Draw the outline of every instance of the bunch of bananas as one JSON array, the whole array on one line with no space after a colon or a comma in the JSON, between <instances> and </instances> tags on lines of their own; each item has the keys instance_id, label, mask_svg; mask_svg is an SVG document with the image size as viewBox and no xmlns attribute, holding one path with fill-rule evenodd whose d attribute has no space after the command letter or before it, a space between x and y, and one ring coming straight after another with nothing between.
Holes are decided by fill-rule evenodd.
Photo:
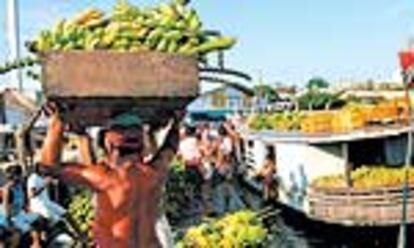
<instances>
[{"instance_id":1,"label":"bunch of bananas","mask_svg":"<svg viewBox=\"0 0 414 248\"><path fill-rule=\"evenodd\" d=\"M196 227L192 227L188 229L183 239L177 243L176 248L182 248L188 247L207 248L248 247L260 247L265 241L267 233L266 229L263 226L257 213L247 210L243 210L230 214L229 214L220 219L212 221L208 223L204 223Z\"/></svg>"},{"instance_id":2,"label":"bunch of bananas","mask_svg":"<svg viewBox=\"0 0 414 248\"><path fill-rule=\"evenodd\" d=\"M89 9L71 19L58 21L52 29L41 32L32 44L31 50L37 53L52 51L83 50L110 49L108 50L127 51L156 50L162 52L194 56L201 58L211 52L231 48L235 43L235 38L215 36L203 30L200 18L196 11L187 5L188 1L176 0L170 3L162 3L158 6L151 8L141 8L131 5L125 0L118 0L112 11L111 15L107 16L98 9Z\"/></svg>"},{"instance_id":3,"label":"bunch of bananas","mask_svg":"<svg viewBox=\"0 0 414 248\"><path fill-rule=\"evenodd\" d=\"M257 130L267 130L288 131L293 131L300 130L300 124L303 119L304 114L300 112L283 112L281 113L266 114L252 115L248 120L248 125L250 129Z\"/></svg>"},{"instance_id":4,"label":"bunch of bananas","mask_svg":"<svg viewBox=\"0 0 414 248\"><path fill-rule=\"evenodd\" d=\"M404 183L406 168L391 168L383 166L362 166L351 173L351 179L354 188L361 189L367 189L381 187L391 187L400 186ZM313 187L322 188L341 188L346 186L344 175L331 175L329 176L325 176L318 178L312 183ZM414 168L410 167L408 170L409 180L410 184L414 184Z\"/></svg>"},{"instance_id":5,"label":"bunch of bananas","mask_svg":"<svg viewBox=\"0 0 414 248\"><path fill-rule=\"evenodd\" d=\"M68 209L68 213L77 226L78 230L87 235L91 238L91 226L94 215L94 209L92 203L92 192L85 190L83 190L72 197L69 203Z\"/></svg>"}]
</instances>

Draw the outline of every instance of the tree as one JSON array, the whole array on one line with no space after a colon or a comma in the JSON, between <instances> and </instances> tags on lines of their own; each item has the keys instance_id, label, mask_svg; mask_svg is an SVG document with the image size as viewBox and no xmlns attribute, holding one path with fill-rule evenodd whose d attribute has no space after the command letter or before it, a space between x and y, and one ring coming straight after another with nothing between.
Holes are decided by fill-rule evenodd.
<instances>
[{"instance_id":1,"label":"tree","mask_svg":"<svg viewBox=\"0 0 414 248\"><path fill-rule=\"evenodd\" d=\"M256 85L258 86L254 86L254 88L255 96L260 97L266 99L270 102L274 102L278 100L279 98L278 94L277 93L271 86L267 85Z\"/></svg>"},{"instance_id":2,"label":"tree","mask_svg":"<svg viewBox=\"0 0 414 248\"><path fill-rule=\"evenodd\" d=\"M313 90L324 89L329 87L329 83L324 79L321 77L315 77L311 79L310 79L307 84L306 86L308 90Z\"/></svg>"}]
</instances>

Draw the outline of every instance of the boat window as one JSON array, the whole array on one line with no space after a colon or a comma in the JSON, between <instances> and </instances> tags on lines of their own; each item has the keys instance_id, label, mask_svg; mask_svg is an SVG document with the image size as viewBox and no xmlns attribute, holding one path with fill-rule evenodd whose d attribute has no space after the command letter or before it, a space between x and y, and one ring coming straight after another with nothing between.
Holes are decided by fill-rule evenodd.
<instances>
[{"instance_id":1,"label":"boat window","mask_svg":"<svg viewBox=\"0 0 414 248\"><path fill-rule=\"evenodd\" d=\"M363 140L355 141L349 143L348 150L348 161L352 164L355 169L363 165L374 165L385 164L386 160L384 154L385 144L384 139L367 139Z\"/></svg>"}]
</instances>

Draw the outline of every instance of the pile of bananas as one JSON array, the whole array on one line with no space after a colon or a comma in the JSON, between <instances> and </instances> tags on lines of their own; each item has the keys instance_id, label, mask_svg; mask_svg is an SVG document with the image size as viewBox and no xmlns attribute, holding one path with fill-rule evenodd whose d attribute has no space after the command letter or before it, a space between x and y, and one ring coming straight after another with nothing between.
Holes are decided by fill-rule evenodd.
<instances>
[{"instance_id":1,"label":"pile of bananas","mask_svg":"<svg viewBox=\"0 0 414 248\"><path fill-rule=\"evenodd\" d=\"M367 189L381 187L391 187L400 186L404 183L405 175L405 168L391 168L383 166L362 166L351 173L351 179L353 187L359 189ZM344 175L332 175L320 177L313 181L312 186L318 188L341 188L346 186L345 178ZM408 171L409 173L409 183L414 185L414 168L410 167Z\"/></svg>"},{"instance_id":2,"label":"pile of bananas","mask_svg":"<svg viewBox=\"0 0 414 248\"><path fill-rule=\"evenodd\" d=\"M267 232L262 223L257 213L247 210L243 210L224 216L223 218L204 223L196 227L192 227L188 229L183 239L176 244L177 248L195 247L200 248L217 248L240 247L238 248L247 247L262 247L266 239Z\"/></svg>"},{"instance_id":3,"label":"pile of bananas","mask_svg":"<svg viewBox=\"0 0 414 248\"><path fill-rule=\"evenodd\" d=\"M70 217L75 223L74 223L81 232L87 236L91 237L91 225L93 220L94 214L94 208L92 204L92 193L87 190L82 190L71 198L68 208L68 213Z\"/></svg>"},{"instance_id":4,"label":"pile of bananas","mask_svg":"<svg viewBox=\"0 0 414 248\"><path fill-rule=\"evenodd\" d=\"M31 51L38 53L53 51L84 50L91 50L104 49L122 51L131 51L154 50L162 52L192 56L200 58L211 52L231 48L236 42L234 38L217 36L202 29L203 25L197 12L189 6L187 1L179 0L174 0L170 3L162 3L155 7L149 8L142 8L130 4L125 0L118 0L109 16L96 9L89 9L71 19L58 21L52 29L42 31L31 45Z\"/></svg>"},{"instance_id":5,"label":"pile of bananas","mask_svg":"<svg viewBox=\"0 0 414 248\"><path fill-rule=\"evenodd\" d=\"M300 130L300 124L304 117L304 114L300 112L282 112L284 113L262 114L255 114L251 115L248 119L248 125L250 129L257 130L266 130L289 131L295 131Z\"/></svg>"}]
</instances>

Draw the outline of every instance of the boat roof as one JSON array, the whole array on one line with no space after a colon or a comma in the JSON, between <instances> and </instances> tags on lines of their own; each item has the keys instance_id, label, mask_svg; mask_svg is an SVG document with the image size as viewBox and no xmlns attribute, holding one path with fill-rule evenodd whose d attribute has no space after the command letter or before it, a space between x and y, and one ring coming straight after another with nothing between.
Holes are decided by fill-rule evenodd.
<instances>
[{"instance_id":1,"label":"boat roof","mask_svg":"<svg viewBox=\"0 0 414 248\"><path fill-rule=\"evenodd\" d=\"M345 142L349 142L367 139L376 139L385 138L402 135L414 130L414 125L391 124L384 126L385 125L371 126L360 129L342 133L332 133L328 132L324 133L315 133L315 134L299 132L284 132L269 130L256 131L246 130L242 133L242 137L252 140L260 140L265 143L296 143L319 144L324 144Z\"/></svg>"}]
</instances>

